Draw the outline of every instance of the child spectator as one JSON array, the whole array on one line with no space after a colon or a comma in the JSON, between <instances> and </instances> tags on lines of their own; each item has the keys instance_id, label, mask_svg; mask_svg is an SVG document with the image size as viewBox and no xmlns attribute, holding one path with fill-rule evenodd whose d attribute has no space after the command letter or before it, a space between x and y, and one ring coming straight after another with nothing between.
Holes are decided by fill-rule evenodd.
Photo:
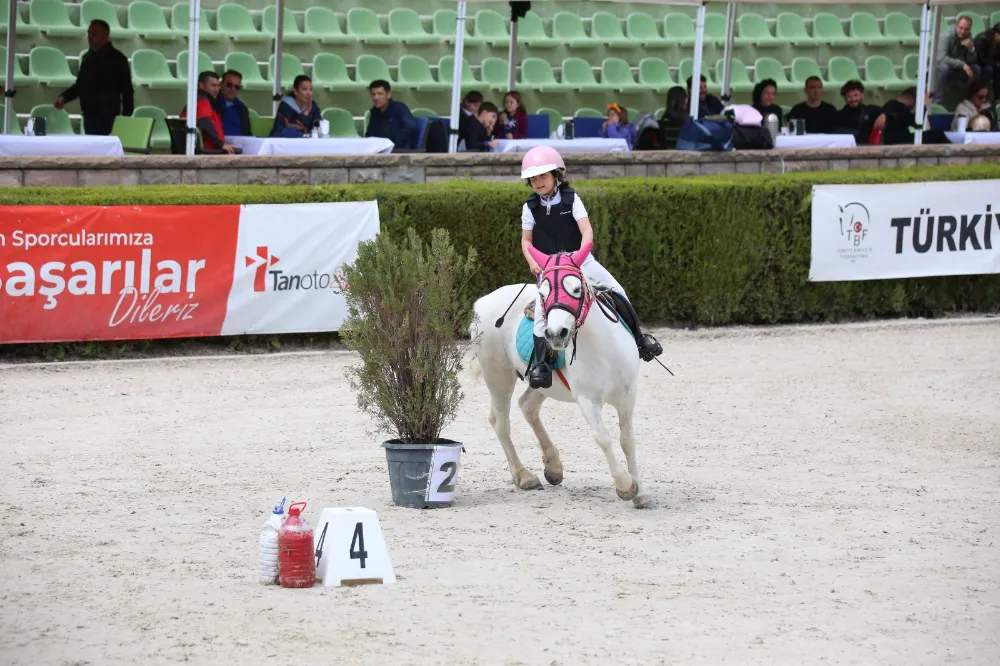
<instances>
[{"instance_id":1,"label":"child spectator","mask_svg":"<svg viewBox=\"0 0 1000 666\"><path fill-rule=\"evenodd\" d=\"M500 114L493 131L494 138L501 139L527 139L527 127L528 121L527 114L520 92L510 91L504 95L504 112Z\"/></svg>"},{"instance_id":2,"label":"child spectator","mask_svg":"<svg viewBox=\"0 0 1000 666\"><path fill-rule=\"evenodd\" d=\"M498 119L498 108L490 102L483 102L477 115L469 118L466 128L466 134L462 141L465 151L487 151L498 146L497 140L490 140Z\"/></svg>"},{"instance_id":3,"label":"child spectator","mask_svg":"<svg viewBox=\"0 0 1000 666\"><path fill-rule=\"evenodd\" d=\"M478 113L480 107L484 100L483 95L479 92L474 90L468 92L464 97L461 104L461 112L459 116L459 136L464 137L466 133L466 128L468 121Z\"/></svg>"},{"instance_id":4,"label":"child spectator","mask_svg":"<svg viewBox=\"0 0 1000 666\"><path fill-rule=\"evenodd\" d=\"M616 103L612 103L607 106L608 117L602 125L602 136L605 138L618 138L625 139L629 150L632 150L636 139L636 127L629 122L627 110L622 108Z\"/></svg>"}]
</instances>

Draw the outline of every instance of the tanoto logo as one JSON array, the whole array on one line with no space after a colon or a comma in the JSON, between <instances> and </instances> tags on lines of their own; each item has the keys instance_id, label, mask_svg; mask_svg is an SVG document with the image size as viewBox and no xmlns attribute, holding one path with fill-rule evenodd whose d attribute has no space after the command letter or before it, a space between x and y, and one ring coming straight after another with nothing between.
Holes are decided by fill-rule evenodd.
<instances>
[{"instance_id":1,"label":"tanoto logo","mask_svg":"<svg viewBox=\"0 0 1000 666\"><path fill-rule=\"evenodd\" d=\"M855 247L859 246L866 237L870 227L870 215L868 209L862 204L858 202L853 202L840 207L840 224L842 237L846 235L849 243Z\"/></svg>"},{"instance_id":2,"label":"tanoto logo","mask_svg":"<svg viewBox=\"0 0 1000 666\"><path fill-rule=\"evenodd\" d=\"M266 291L266 276L268 268L279 262L279 258L270 254L268 246L258 246L256 249L257 254L254 256L245 256L246 266L255 268L254 287L254 292L262 292Z\"/></svg>"}]
</instances>

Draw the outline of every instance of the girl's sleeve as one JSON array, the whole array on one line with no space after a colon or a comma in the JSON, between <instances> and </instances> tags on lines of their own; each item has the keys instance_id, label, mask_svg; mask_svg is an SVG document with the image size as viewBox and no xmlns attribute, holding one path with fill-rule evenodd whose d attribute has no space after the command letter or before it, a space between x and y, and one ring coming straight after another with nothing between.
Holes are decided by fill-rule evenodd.
<instances>
[{"instance_id":1,"label":"girl's sleeve","mask_svg":"<svg viewBox=\"0 0 1000 666\"><path fill-rule=\"evenodd\" d=\"M576 193L572 208L572 213L575 221L580 221L579 220L589 216L580 196Z\"/></svg>"},{"instance_id":2,"label":"girl's sleeve","mask_svg":"<svg viewBox=\"0 0 1000 666\"><path fill-rule=\"evenodd\" d=\"M523 230L532 231L535 225L535 221L526 203L522 208L522 212L521 221Z\"/></svg>"}]
</instances>

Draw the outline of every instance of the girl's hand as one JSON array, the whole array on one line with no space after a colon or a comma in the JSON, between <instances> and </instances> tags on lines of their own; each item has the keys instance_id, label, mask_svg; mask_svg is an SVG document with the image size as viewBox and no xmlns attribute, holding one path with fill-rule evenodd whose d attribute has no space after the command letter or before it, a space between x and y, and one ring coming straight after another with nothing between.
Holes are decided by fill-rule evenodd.
<instances>
[{"instance_id":1,"label":"girl's hand","mask_svg":"<svg viewBox=\"0 0 1000 666\"><path fill-rule=\"evenodd\" d=\"M609 121L607 120L606 120L602 123L601 129L602 133L604 131L606 131Z\"/></svg>"},{"instance_id":2,"label":"girl's hand","mask_svg":"<svg viewBox=\"0 0 1000 666\"><path fill-rule=\"evenodd\" d=\"M542 273L542 268L535 260L531 259L529 262L529 266L531 271L533 275L538 275Z\"/></svg>"},{"instance_id":3,"label":"girl's hand","mask_svg":"<svg viewBox=\"0 0 1000 666\"><path fill-rule=\"evenodd\" d=\"M511 133L506 133L505 138L506 136L506 139L510 140L514 139L514 135Z\"/></svg>"}]
</instances>

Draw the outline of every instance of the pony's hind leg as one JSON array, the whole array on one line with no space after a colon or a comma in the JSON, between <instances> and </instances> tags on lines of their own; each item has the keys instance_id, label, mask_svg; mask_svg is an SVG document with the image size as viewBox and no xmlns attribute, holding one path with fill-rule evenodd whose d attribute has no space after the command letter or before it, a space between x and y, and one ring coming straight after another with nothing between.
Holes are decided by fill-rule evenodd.
<instances>
[{"instance_id":1,"label":"pony's hind leg","mask_svg":"<svg viewBox=\"0 0 1000 666\"><path fill-rule=\"evenodd\" d=\"M578 403L585 418L592 428L596 441L605 454L616 489L617 494L622 500L633 500L638 495L638 487L631 474L623 468L618 461L612 448L613 436L603 421L602 414L602 406L596 402L582 397L578 399Z\"/></svg>"},{"instance_id":2,"label":"pony's hind leg","mask_svg":"<svg viewBox=\"0 0 1000 666\"><path fill-rule=\"evenodd\" d=\"M621 447L625 455L628 469L634 480L637 488L637 494L633 499L634 508L647 508L652 506L652 497L648 495L640 478L636 457L636 441L633 420L634 403L624 406L619 406L617 410L621 434Z\"/></svg>"},{"instance_id":3,"label":"pony's hind leg","mask_svg":"<svg viewBox=\"0 0 1000 666\"><path fill-rule=\"evenodd\" d=\"M521 462L514 447L510 434L510 414L511 400L517 380L516 375L512 372L497 373L489 377L484 371L484 378L491 394L491 409L488 419L502 445L514 484L521 489L528 490L542 488L541 483L535 474L525 468Z\"/></svg>"},{"instance_id":4,"label":"pony's hind leg","mask_svg":"<svg viewBox=\"0 0 1000 666\"><path fill-rule=\"evenodd\" d=\"M544 427L540 419L540 408L546 398L544 394L534 389L529 388L520 396L519 405L526 420L536 435L541 449L544 466L544 476L547 482L553 485L559 485L563 479L563 466L558 451Z\"/></svg>"}]
</instances>

